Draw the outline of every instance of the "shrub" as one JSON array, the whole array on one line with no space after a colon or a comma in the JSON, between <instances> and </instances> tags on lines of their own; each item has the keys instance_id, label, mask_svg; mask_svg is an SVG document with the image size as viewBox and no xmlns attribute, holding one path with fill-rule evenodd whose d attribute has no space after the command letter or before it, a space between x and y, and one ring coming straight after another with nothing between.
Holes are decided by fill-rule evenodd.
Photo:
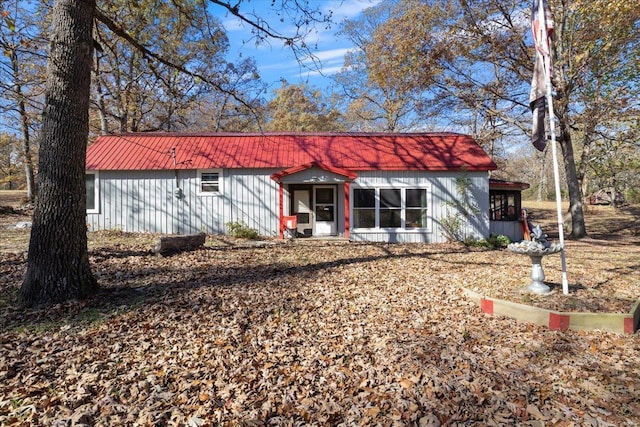
<instances>
[{"instance_id":1,"label":"shrub","mask_svg":"<svg viewBox=\"0 0 640 427\"><path fill-rule=\"evenodd\" d=\"M506 248L511 242L510 238L508 236L500 234L501 235L497 235L491 234L487 240L487 241L493 249L494 248Z\"/></svg>"},{"instance_id":2,"label":"shrub","mask_svg":"<svg viewBox=\"0 0 640 427\"><path fill-rule=\"evenodd\" d=\"M259 234L257 230L251 228L245 223L241 221L234 222L230 222L226 224L228 230L230 235L234 237L240 238L244 238L252 240L255 240L259 238Z\"/></svg>"},{"instance_id":3,"label":"shrub","mask_svg":"<svg viewBox=\"0 0 640 427\"><path fill-rule=\"evenodd\" d=\"M474 240L470 239L464 240L464 244L469 247L473 247L493 249L499 249L507 247L509 243L511 243L510 239L504 235L494 235L492 234L489 238L480 240Z\"/></svg>"}]
</instances>

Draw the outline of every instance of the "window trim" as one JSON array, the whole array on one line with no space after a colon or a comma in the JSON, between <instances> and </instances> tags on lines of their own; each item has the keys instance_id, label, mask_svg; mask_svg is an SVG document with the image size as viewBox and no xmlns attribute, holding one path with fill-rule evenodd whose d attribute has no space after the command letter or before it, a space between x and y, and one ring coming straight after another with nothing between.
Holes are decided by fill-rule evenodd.
<instances>
[{"instance_id":1,"label":"window trim","mask_svg":"<svg viewBox=\"0 0 640 427\"><path fill-rule=\"evenodd\" d=\"M519 221L520 217L520 212L522 208L521 191L517 190L489 190L489 221L506 222L510 222ZM493 202L494 197L499 195L503 200L503 202L499 213L497 212ZM509 215L509 196L513 196L514 203L513 206L513 213ZM506 209L506 213L502 213Z\"/></svg>"},{"instance_id":2,"label":"window trim","mask_svg":"<svg viewBox=\"0 0 640 427\"><path fill-rule=\"evenodd\" d=\"M202 169L197 171L197 196L219 196L223 194L223 173L222 169ZM218 191L202 191L202 175L211 173L218 173Z\"/></svg>"},{"instance_id":3,"label":"window trim","mask_svg":"<svg viewBox=\"0 0 640 427\"><path fill-rule=\"evenodd\" d=\"M404 185L402 186L395 185L391 186L356 186L352 187L352 194L350 198L350 208L353 216L355 216L355 190L375 190L375 216L374 227L355 227L355 222L352 222L352 231L359 232L388 232L419 233L432 232L432 194L431 185ZM393 189L400 190L400 202L401 200L400 213L401 218L400 227L380 227L380 211L381 205L380 190ZM406 190L426 190L426 207L427 223L425 227L415 227L407 228L406 223L406 213L407 209L406 202Z\"/></svg>"},{"instance_id":4,"label":"window trim","mask_svg":"<svg viewBox=\"0 0 640 427\"><path fill-rule=\"evenodd\" d=\"M94 201L93 199L94 208L89 210L88 205L88 199L86 199L86 214L96 214L100 213L100 203L99 205L100 200L99 193L100 193L99 188L100 188L99 183L99 171L85 171L85 197L86 195L86 175L94 175Z\"/></svg>"}]
</instances>

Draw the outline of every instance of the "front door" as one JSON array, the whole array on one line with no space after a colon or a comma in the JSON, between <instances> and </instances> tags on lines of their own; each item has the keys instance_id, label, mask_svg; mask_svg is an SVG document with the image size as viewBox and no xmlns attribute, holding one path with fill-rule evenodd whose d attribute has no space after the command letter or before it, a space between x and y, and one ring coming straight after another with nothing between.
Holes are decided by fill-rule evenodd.
<instances>
[{"instance_id":1,"label":"front door","mask_svg":"<svg viewBox=\"0 0 640 427\"><path fill-rule=\"evenodd\" d=\"M301 234L306 234L304 230L308 230L307 233L310 233L312 229L311 206L310 191L306 189L297 189L293 191L293 199L292 214L296 215L297 219L297 231Z\"/></svg>"},{"instance_id":2,"label":"front door","mask_svg":"<svg viewBox=\"0 0 640 427\"><path fill-rule=\"evenodd\" d=\"M313 228L313 235L318 236L330 236L337 235L336 206L336 195L335 186L314 186L314 202L315 222Z\"/></svg>"}]
</instances>

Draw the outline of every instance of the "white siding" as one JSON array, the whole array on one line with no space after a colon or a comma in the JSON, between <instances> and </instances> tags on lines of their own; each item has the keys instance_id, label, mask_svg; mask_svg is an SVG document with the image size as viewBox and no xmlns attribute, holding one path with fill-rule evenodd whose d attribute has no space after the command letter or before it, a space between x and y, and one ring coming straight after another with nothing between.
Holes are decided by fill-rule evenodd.
<instances>
[{"instance_id":1,"label":"white siding","mask_svg":"<svg viewBox=\"0 0 640 427\"><path fill-rule=\"evenodd\" d=\"M99 183L99 212L86 215L90 230L115 229L130 232L146 232L172 234L186 234L202 232L221 234L226 232L226 224L230 222L242 221L263 235L276 235L278 228L278 184L269 177L275 171L227 170L223 172L223 192L218 195L199 196L197 174L195 170L180 170L176 176L175 171L101 171ZM176 196L176 182L182 190L181 198Z\"/></svg>"},{"instance_id":2,"label":"white siding","mask_svg":"<svg viewBox=\"0 0 640 427\"><path fill-rule=\"evenodd\" d=\"M462 233L470 239L482 239L489 236L489 222L488 218L489 200L489 187L488 172L467 172L463 173L447 172L391 171L379 172L361 172L350 188L428 187L430 191L430 197L428 201L431 219L431 225L428 231L419 230L364 230L352 229L350 233L350 239L356 241L407 242L446 242L446 237L441 226L441 219L449 215L454 207L458 206L460 197L457 193L456 178L463 177L471 180L472 186L470 199L479 213L469 216Z\"/></svg>"},{"instance_id":3,"label":"white siding","mask_svg":"<svg viewBox=\"0 0 640 427\"><path fill-rule=\"evenodd\" d=\"M224 234L228 222L243 222L264 236L277 236L279 229L279 185L269 176L279 170L225 169L222 173L222 190L221 194L204 196L198 194L197 170L180 170L177 175L174 171L100 171L98 183L98 213L87 214L87 221L91 230L114 229L131 232L146 232L170 234L186 234L202 232L213 234ZM456 177L466 177L472 181L471 199L480 214L469 217L463 233L470 238L486 238L489 234L489 191L488 174L484 172L451 173L407 171L381 171L377 172L360 172L350 187L350 199L353 204L353 188L428 187L430 196L428 200L431 224L428 230L350 230L350 239L356 241L421 242L442 242L446 240L440 224L460 198L456 189ZM343 185L337 182L338 229L339 235L344 235ZM285 210L288 203L288 191L284 195ZM176 197L177 184L182 192L181 197ZM325 173L331 182L336 178Z\"/></svg>"},{"instance_id":4,"label":"white siding","mask_svg":"<svg viewBox=\"0 0 640 427\"><path fill-rule=\"evenodd\" d=\"M519 221L490 221L490 233L497 235L504 235L510 238L514 242L518 242L523 239L523 235L522 226Z\"/></svg>"}]
</instances>

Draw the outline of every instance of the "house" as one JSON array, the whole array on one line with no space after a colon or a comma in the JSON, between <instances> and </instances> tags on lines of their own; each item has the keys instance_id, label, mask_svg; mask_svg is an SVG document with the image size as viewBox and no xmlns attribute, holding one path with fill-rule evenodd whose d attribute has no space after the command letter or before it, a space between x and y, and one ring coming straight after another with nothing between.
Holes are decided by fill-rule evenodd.
<instances>
[{"instance_id":1,"label":"house","mask_svg":"<svg viewBox=\"0 0 640 427\"><path fill-rule=\"evenodd\" d=\"M242 223L266 236L283 237L287 226L295 226L298 236L335 236L357 241L409 242L444 242L448 237L442 219L463 213L464 217L460 232L468 238L487 238L490 232L490 186L489 171L496 169L495 164L471 136L453 133L174 133L138 133L100 136L87 150L87 221L91 230L118 229L125 231L182 234L202 232L224 234L229 223ZM458 194L460 179L469 183L468 194ZM463 199L474 206L471 211L461 208Z\"/></svg>"}]
</instances>

